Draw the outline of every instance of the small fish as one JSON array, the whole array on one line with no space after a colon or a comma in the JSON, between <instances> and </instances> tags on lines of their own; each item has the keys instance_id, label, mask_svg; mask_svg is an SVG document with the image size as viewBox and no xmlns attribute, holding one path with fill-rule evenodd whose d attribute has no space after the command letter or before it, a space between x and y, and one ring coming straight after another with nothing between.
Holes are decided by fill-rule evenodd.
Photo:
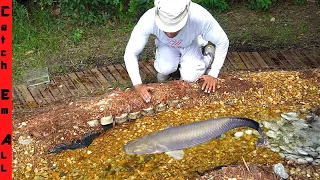
<instances>
[{"instance_id":1,"label":"small fish","mask_svg":"<svg viewBox=\"0 0 320 180\"><path fill-rule=\"evenodd\" d=\"M151 154L160 153L164 152L175 159L180 160L183 158L184 154L183 149L198 145L208 141L212 139L221 137L221 133L222 134L232 129L245 126L256 129L260 133L261 137L257 140L256 146L262 147L268 145L267 139L266 139L262 130L259 125L259 123L251 119L239 117L225 117L221 118L214 118L203 121L191 123L173 127L174 126L169 126L162 130L137 139L131 141L123 147L125 153L130 154Z\"/></svg>"}]
</instances>

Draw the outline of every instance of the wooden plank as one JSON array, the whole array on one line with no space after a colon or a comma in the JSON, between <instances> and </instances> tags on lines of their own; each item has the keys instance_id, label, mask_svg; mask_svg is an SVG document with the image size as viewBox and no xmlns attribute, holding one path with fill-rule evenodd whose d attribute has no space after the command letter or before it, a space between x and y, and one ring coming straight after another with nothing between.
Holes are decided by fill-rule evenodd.
<instances>
[{"instance_id":1,"label":"wooden plank","mask_svg":"<svg viewBox=\"0 0 320 180\"><path fill-rule=\"evenodd\" d=\"M109 70L109 69L105 67L100 67L102 68L98 68L99 70L107 80L110 84L118 83L117 82L117 80L116 79Z\"/></svg>"},{"instance_id":2,"label":"wooden plank","mask_svg":"<svg viewBox=\"0 0 320 180\"><path fill-rule=\"evenodd\" d=\"M320 48L317 48L312 51L316 52L320 57Z\"/></svg>"},{"instance_id":3,"label":"wooden plank","mask_svg":"<svg viewBox=\"0 0 320 180\"><path fill-rule=\"evenodd\" d=\"M55 101L55 98L52 94L47 84L41 84L39 85L38 86L39 90L42 95L46 101L47 103L51 103Z\"/></svg>"},{"instance_id":4,"label":"wooden plank","mask_svg":"<svg viewBox=\"0 0 320 180\"><path fill-rule=\"evenodd\" d=\"M24 85L17 85L16 87L21 94L28 107L33 108L37 107L38 105L34 99L31 94L28 90L26 85L22 84Z\"/></svg>"},{"instance_id":5,"label":"wooden plank","mask_svg":"<svg viewBox=\"0 0 320 180\"><path fill-rule=\"evenodd\" d=\"M241 69L237 66L237 65L233 58L232 59L232 54L231 56L230 52L228 52L227 55L226 59L228 60L234 69L235 70Z\"/></svg>"},{"instance_id":6,"label":"wooden plank","mask_svg":"<svg viewBox=\"0 0 320 180\"><path fill-rule=\"evenodd\" d=\"M253 65L254 69L259 70L257 69L262 69L262 67L251 53L252 52L246 52L244 53L245 55L251 63Z\"/></svg>"},{"instance_id":7,"label":"wooden plank","mask_svg":"<svg viewBox=\"0 0 320 180\"><path fill-rule=\"evenodd\" d=\"M227 55L227 57L231 63L232 63L235 68L235 69L239 70L243 70L247 69L245 65L239 56L236 52L228 52Z\"/></svg>"},{"instance_id":8,"label":"wooden plank","mask_svg":"<svg viewBox=\"0 0 320 180\"><path fill-rule=\"evenodd\" d=\"M280 51L281 54L290 62L292 63L290 64L294 64L294 69L305 69L306 66L304 64L296 55L293 56L290 51Z\"/></svg>"},{"instance_id":9,"label":"wooden plank","mask_svg":"<svg viewBox=\"0 0 320 180\"><path fill-rule=\"evenodd\" d=\"M317 53L315 49L311 49L313 50L310 50L310 53L314 56L318 63L320 63L320 50L318 55L318 53Z\"/></svg>"},{"instance_id":10,"label":"wooden plank","mask_svg":"<svg viewBox=\"0 0 320 180\"><path fill-rule=\"evenodd\" d=\"M63 83L74 97L75 96L82 94L81 93L74 84L71 80L68 75L63 75L65 76L60 76L60 80L61 79Z\"/></svg>"},{"instance_id":11,"label":"wooden plank","mask_svg":"<svg viewBox=\"0 0 320 180\"><path fill-rule=\"evenodd\" d=\"M150 71L145 62L146 61L139 61L139 65L143 68L145 72L148 76L146 77L150 78L154 78L157 77L153 74L154 73Z\"/></svg>"},{"instance_id":12,"label":"wooden plank","mask_svg":"<svg viewBox=\"0 0 320 180\"><path fill-rule=\"evenodd\" d=\"M97 80L98 80L102 87L108 87L110 85L107 80L100 71L96 68L92 69L91 70L92 74L94 75Z\"/></svg>"},{"instance_id":13,"label":"wooden plank","mask_svg":"<svg viewBox=\"0 0 320 180\"><path fill-rule=\"evenodd\" d=\"M269 68L269 66L268 65L260 55L258 52L252 52L252 54L261 66L263 68Z\"/></svg>"},{"instance_id":14,"label":"wooden plank","mask_svg":"<svg viewBox=\"0 0 320 180\"><path fill-rule=\"evenodd\" d=\"M304 55L302 54L298 51L293 51L301 60L304 64L306 64L309 68L313 68L318 67Z\"/></svg>"},{"instance_id":15,"label":"wooden plank","mask_svg":"<svg viewBox=\"0 0 320 180\"><path fill-rule=\"evenodd\" d=\"M289 69L293 69L294 67L295 66L290 63L289 62L280 52L273 52L274 54L280 61L284 66L284 68Z\"/></svg>"},{"instance_id":16,"label":"wooden plank","mask_svg":"<svg viewBox=\"0 0 320 180\"><path fill-rule=\"evenodd\" d=\"M57 87L60 92L62 96L61 98L63 98L61 99L67 98L72 96L72 94L67 87L65 83L67 82L63 82L60 76L55 76L57 77L53 77L51 80Z\"/></svg>"},{"instance_id":17,"label":"wooden plank","mask_svg":"<svg viewBox=\"0 0 320 180\"><path fill-rule=\"evenodd\" d=\"M81 83L82 84L83 84L90 93L94 93L92 92L96 89L95 88L86 75L81 71L77 72L75 72L75 73L79 79Z\"/></svg>"},{"instance_id":18,"label":"wooden plank","mask_svg":"<svg viewBox=\"0 0 320 180\"><path fill-rule=\"evenodd\" d=\"M300 58L293 50L290 50L286 52L292 56L290 57L292 57L298 62L299 60L299 63L303 65L304 68L308 68L309 67L308 64L304 64L306 63L302 61L304 60L300 59Z\"/></svg>"},{"instance_id":19,"label":"wooden plank","mask_svg":"<svg viewBox=\"0 0 320 180\"><path fill-rule=\"evenodd\" d=\"M320 66L320 62L317 62L319 61L320 61L319 59L318 61L316 59L311 53L311 51L302 51L301 53L305 55L310 61L312 61L315 66L318 67Z\"/></svg>"},{"instance_id":20,"label":"wooden plank","mask_svg":"<svg viewBox=\"0 0 320 180\"><path fill-rule=\"evenodd\" d=\"M138 61L140 73L143 80L144 79L152 77L152 76L149 70L145 67L141 61Z\"/></svg>"},{"instance_id":21,"label":"wooden plank","mask_svg":"<svg viewBox=\"0 0 320 180\"><path fill-rule=\"evenodd\" d=\"M12 88L12 100L13 106L12 107L12 111L19 109L22 109L22 102L21 104L17 96L15 90L14 92L14 88Z\"/></svg>"},{"instance_id":22,"label":"wooden plank","mask_svg":"<svg viewBox=\"0 0 320 180\"><path fill-rule=\"evenodd\" d=\"M224 64L222 68L225 68L225 70L230 71L234 71L235 69L228 58L225 58Z\"/></svg>"},{"instance_id":23,"label":"wooden plank","mask_svg":"<svg viewBox=\"0 0 320 180\"><path fill-rule=\"evenodd\" d=\"M27 104L17 88L14 86L12 89L12 94L14 94L16 98L14 102L14 105L15 103L17 108L21 108L28 107Z\"/></svg>"},{"instance_id":24,"label":"wooden plank","mask_svg":"<svg viewBox=\"0 0 320 180\"><path fill-rule=\"evenodd\" d=\"M116 64L114 65L117 70L126 82L130 81L131 83L131 80L126 69L124 64Z\"/></svg>"},{"instance_id":25,"label":"wooden plank","mask_svg":"<svg viewBox=\"0 0 320 180\"><path fill-rule=\"evenodd\" d=\"M109 65L108 67L107 65L107 68L111 73L113 76L114 78L115 76L116 81L120 82L121 83L125 83L126 82L120 74L113 65Z\"/></svg>"},{"instance_id":26,"label":"wooden plank","mask_svg":"<svg viewBox=\"0 0 320 180\"><path fill-rule=\"evenodd\" d=\"M144 60L140 61L143 63L141 64L145 64L144 65L150 72L153 76L154 77L156 78L157 77L157 73L154 67L154 66L149 63L147 62L149 61Z\"/></svg>"},{"instance_id":27,"label":"wooden plank","mask_svg":"<svg viewBox=\"0 0 320 180\"><path fill-rule=\"evenodd\" d=\"M68 74L68 76L77 89L80 93L84 93L87 92L87 88L83 85L81 81L77 76L75 73L72 73Z\"/></svg>"},{"instance_id":28,"label":"wooden plank","mask_svg":"<svg viewBox=\"0 0 320 180\"><path fill-rule=\"evenodd\" d=\"M102 87L102 85L95 76L90 70L85 70L83 71L85 75L90 81L94 87L94 89L93 93L96 94L101 94L101 92L103 92L105 88L103 85Z\"/></svg>"},{"instance_id":29,"label":"wooden plank","mask_svg":"<svg viewBox=\"0 0 320 180\"><path fill-rule=\"evenodd\" d=\"M64 98L64 96L59 89L58 85L56 82L51 79L47 86L49 89L51 93L55 100L60 100Z\"/></svg>"},{"instance_id":30,"label":"wooden plank","mask_svg":"<svg viewBox=\"0 0 320 180\"><path fill-rule=\"evenodd\" d=\"M96 89L98 89L102 87L102 84L100 82L95 76L88 68L87 70L85 70L83 71L85 75L90 81Z\"/></svg>"},{"instance_id":31,"label":"wooden plank","mask_svg":"<svg viewBox=\"0 0 320 180\"><path fill-rule=\"evenodd\" d=\"M29 91L39 106L43 106L43 105L47 104L46 100L45 100L40 91L38 86L30 86L28 87L27 87Z\"/></svg>"},{"instance_id":32,"label":"wooden plank","mask_svg":"<svg viewBox=\"0 0 320 180\"><path fill-rule=\"evenodd\" d=\"M251 70L255 69L255 67L248 58L245 54L245 52L238 52L239 55L242 60L248 69Z\"/></svg>"},{"instance_id":33,"label":"wooden plank","mask_svg":"<svg viewBox=\"0 0 320 180\"><path fill-rule=\"evenodd\" d=\"M272 59L271 61L271 57L270 57L265 53L267 52L259 52L260 56L264 59L270 69L277 69L278 67Z\"/></svg>"},{"instance_id":34,"label":"wooden plank","mask_svg":"<svg viewBox=\"0 0 320 180\"><path fill-rule=\"evenodd\" d=\"M284 69L287 67L285 66L284 65L278 57L274 54L272 53L274 52L268 51L270 52L265 52L266 54L270 59L270 60L274 62L275 66L279 67L278 68Z\"/></svg>"}]
</instances>

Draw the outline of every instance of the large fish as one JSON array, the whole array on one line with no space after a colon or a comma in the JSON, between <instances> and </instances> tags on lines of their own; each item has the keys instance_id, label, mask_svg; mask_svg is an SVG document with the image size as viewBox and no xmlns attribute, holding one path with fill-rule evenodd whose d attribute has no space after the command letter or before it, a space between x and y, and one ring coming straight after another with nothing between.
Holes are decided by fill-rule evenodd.
<instances>
[{"instance_id":1,"label":"large fish","mask_svg":"<svg viewBox=\"0 0 320 180\"><path fill-rule=\"evenodd\" d=\"M253 128L259 132L261 136L257 141L256 146L267 146L268 144L263 132L259 125L259 123L251 119L239 117L225 117L221 118L214 118L203 121L191 123L173 127L174 126L169 126L163 130L159 131L137 139L131 141L124 146L124 152L128 154L152 154L165 152L165 153L174 158L179 160L183 158L183 149L198 145L208 141L214 138L222 137L220 135L229 130L239 127L247 126L248 127Z\"/></svg>"}]
</instances>

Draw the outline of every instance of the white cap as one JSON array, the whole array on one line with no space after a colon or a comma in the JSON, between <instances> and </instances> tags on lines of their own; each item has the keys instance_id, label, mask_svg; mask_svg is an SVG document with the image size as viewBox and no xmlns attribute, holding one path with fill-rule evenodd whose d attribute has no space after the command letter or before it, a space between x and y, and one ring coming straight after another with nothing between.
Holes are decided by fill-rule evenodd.
<instances>
[{"instance_id":1,"label":"white cap","mask_svg":"<svg viewBox=\"0 0 320 180\"><path fill-rule=\"evenodd\" d=\"M155 9L155 22L159 29L165 32L176 32L183 28L183 27L186 23L188 18L188 13L190 5L191 0L156 0L154 1Z\"/></svg>"}]
</instances>

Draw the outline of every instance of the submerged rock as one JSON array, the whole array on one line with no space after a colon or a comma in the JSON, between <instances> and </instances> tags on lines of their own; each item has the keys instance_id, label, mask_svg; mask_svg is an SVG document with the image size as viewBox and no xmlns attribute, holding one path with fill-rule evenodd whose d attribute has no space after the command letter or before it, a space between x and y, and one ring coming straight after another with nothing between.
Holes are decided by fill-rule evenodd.
<instances>
[{"instance_id":1,"label":"submerged rock","mask_svg":"<svg viewBox=\"0 0 320 180\"><path fill-rule=\"evenodd\" d=\"M320 126L317 125L320 124L319 117L313 113L305 115L308 117L311 116L314 121L308 122L303 119L299 119L298 114L299 113L291 112L281 114L282 119L276 122L263 122L264 126L269 129L266 133L267 136L270 137L270 143L273 145L269 147L273 152L278 152L281 157L287 160L291 160L299 164L305 164L309 163L314 164L318 164L318 157L320 153L320 136L319 132L320 130Z\"/></svg>"},{"instance_id":2,"label":"submerged rock","mask_svg":"<svg viewBox=\"0 0 320 180\"><path fill-rule=\"evenodd\" d=\"M273 167L273 171L274 169L275 174L279 175L280 177L284 179L288 179L289 177L289 175L286 171L284 167L281 163L277 163L279 164L275 164Z\"/></svg>"}]
</instances>

